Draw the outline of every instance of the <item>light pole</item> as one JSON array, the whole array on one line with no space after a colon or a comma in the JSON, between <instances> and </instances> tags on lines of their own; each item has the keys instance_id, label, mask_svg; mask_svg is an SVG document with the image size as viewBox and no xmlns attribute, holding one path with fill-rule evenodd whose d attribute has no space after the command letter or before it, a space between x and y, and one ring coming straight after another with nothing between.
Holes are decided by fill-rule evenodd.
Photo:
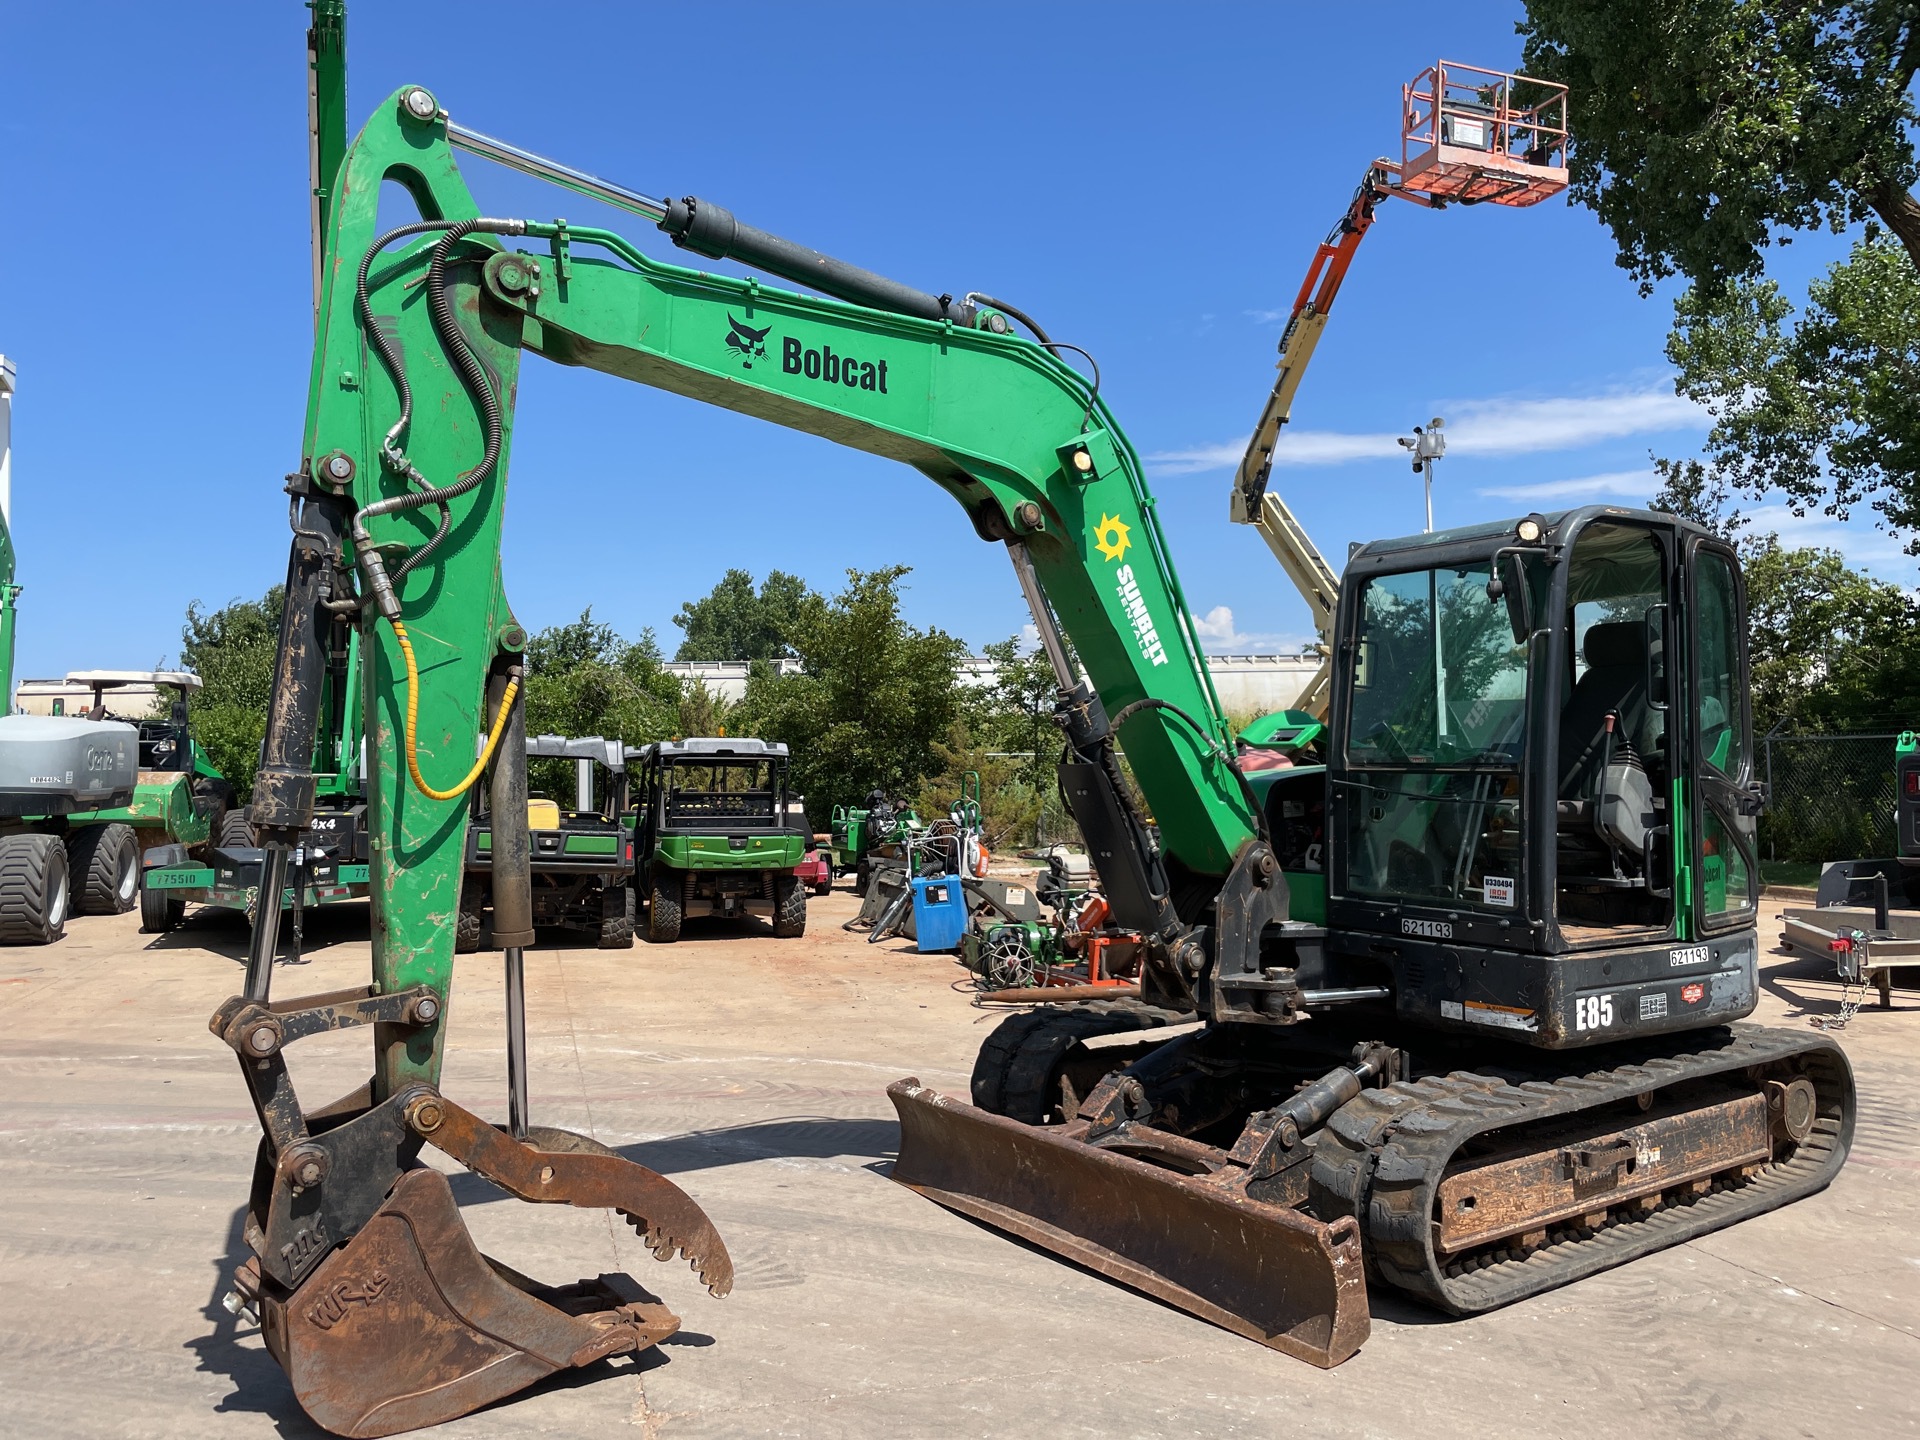
<instances>
[{"instance_id":1,"label":"light pole","mask_svg":"<svg viewBox=\"0 0 1920 1440\"><path fill-rule=\"evenodd\" d=\"M1425 484L1426 532L1431 533L1433 529L1432 490L1433 464L1446 453L1446 444L1443 418L1433 417L1426 428L1415 425L1411 437L1400 437L1396 443L1412 452L1412 468L1414 473L1423 475Z\"/></svg>"}]
</instances>

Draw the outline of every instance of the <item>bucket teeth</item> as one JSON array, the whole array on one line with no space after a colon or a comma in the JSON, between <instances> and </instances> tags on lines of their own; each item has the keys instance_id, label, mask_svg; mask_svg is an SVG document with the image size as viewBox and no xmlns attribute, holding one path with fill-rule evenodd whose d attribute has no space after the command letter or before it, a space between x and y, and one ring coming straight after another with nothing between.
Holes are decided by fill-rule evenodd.
<instances>
[{"instance_id":1,"label":"bucket teeth","mask_svg":"<svg viewBox=\"0 0 1920 1440\"><path fill-rule=\"evenodd\" d=\"M701 1280L716 1298L724 1297L732 1288L732 1269L730 1260L723 1251L717 1258L718 1263L696 1249L694 1245L656 1225L645 1217L625 1209L620 1209L622 1215L657 1261L668 1262L677 1256L688 1260ZM664 1184L671 1184L655 1174L654 1178Z\"/></svg>"}]
</instances>

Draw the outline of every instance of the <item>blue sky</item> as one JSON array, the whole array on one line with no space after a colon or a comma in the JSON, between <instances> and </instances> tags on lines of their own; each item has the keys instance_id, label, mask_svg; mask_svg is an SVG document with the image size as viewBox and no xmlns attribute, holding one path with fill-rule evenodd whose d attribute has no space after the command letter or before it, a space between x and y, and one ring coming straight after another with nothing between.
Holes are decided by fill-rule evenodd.
<instances>
[{"instance_id":1,"label":"blue sky","mask_svg":"<svg viewBox=\"0 0 1920 1440\"><path fill-rule=\"evenodd\" d=\"M1307 615L1254 532L1225 523L1230 470L1270 385L1279 321L1312 254L1373 156L1396 149L1399 85L1436 58L1516 64L1515 5L613 5L524 6L475 0L459 8L359 3L348 16L350 106L355 124L402 82L426 83L460 121L648 192L702 195L756 224L929 290L999 294L1099 358L1106 395L1148 464L1187 593L1215 650L1298 644ZM13 514L23 596L17 678L88 666L146 666L174 653L185 606L256 595L283 574L288 537L280 477L296 463L311 342L303 42L307 11L294 0L10 7L0 55L0 350L18 363ZM1441 414L1453 438L1434 502L1441 525L1608 496L1637 504L1652 490L1646 455L1694 453L1703 418L1674 398L1662 351L1671 297L1640 300L1593 215L1556 200L1524 212L1387 207L1356 263L1294 412L1276 482L1336 565L1351 541L1420 528L1420 486L1389 437ZM690 401L533 360L522 372L504 562L517 613L538 628L588 607L630 635L649 625L672 652L672 613L732 565L790 570L830 591L848 568L908 564L908 615L979 644L1018 631L1026 617L1003 554L977 540L954 504L910 470ZM646 223L470 160L469 181L488 211L609 224L657 255L677 253ZM1767 515L1794 539L1836 542L1889 578L1912 583L1911 562L1871 529ZM1791 289L1839 252L1825 237L1777 254Z\"/></svg>"}]
</instances>

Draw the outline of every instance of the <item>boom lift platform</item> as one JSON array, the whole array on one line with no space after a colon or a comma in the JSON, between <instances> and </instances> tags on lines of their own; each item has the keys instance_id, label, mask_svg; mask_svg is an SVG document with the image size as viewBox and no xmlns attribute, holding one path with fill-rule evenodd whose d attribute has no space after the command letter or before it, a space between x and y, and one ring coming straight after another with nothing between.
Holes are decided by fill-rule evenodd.
<instances>
[{"instance_id":1,"label":"boom lift platform","mask_svg":"<svg viewBox=\"0 0 1920 1440\"><path fill-rule=\"evenodd\" d=\"M1004 547L1059 683L1060 783L1093 854L1114 923L1141 935L1139 1002L1050 1008L1006 1022L981 1051L969 1106L906 1079L889 1088L903 1127L896 1181L1279 1350L1327 1366L1349 1357L1367 1335L1366 1275L1459 1314L1505 1304L1796 1199L1825 1185L1846 1156L1854 1105L1846 1058L1828 1038L1735 1025L1756 1004L1754 793L1738 559L1710 535L1673 516L1598 506L1366 546L1351 560L1337 600L1328 769L1297 766L1257 798L1242 771L1137 457L1100 389L1003 301L923 292L780 239L697 197L658 200L459 127L429 90L408 84L375 109L335 176L302 462L288 480L294 532L272 707L252 811L272 889L312 815L326 660L346 632L362 639L374 927L369 986L279 1002L268 994L280 911L261 906L240 993L211 1022L236 1055L263 1127L233 1305L253 1310L307 1413L337 1434L379 1436L467 1413L556 1370L659 1343L679 1321L623 1275L549 1288L480 1255L425 1144L526 1201L621 1209L660 1259L680 1252L715 1295L732 1282L725 1244L691 1197L590 1139L529 1125L522 947L531 942L522 652L499 561L513 405L522 352L603 371L899 460L953 496L983 540ZM508 1119L492 1126L440 1087L468 790L491 770L495 941L506 950ZM680 247L784 277L831 298L657 261L607 229L480 214L453 158L456 145L647 217ZM302 1105L283 1051L311 1034L370 1025L373 1077L332 1104ZM1149 1033L1189 1014L1201 1027L1125 1057L1069 1108L1057 1079L1101 1035ZM1295 821L1317 811L1328 827L1325 875L1288 873ZM405 188L424 218L381 233L376 208L386 180ZM1043 1124L997 1114L1037 1098ZM1154 830L1120 768L1120 738Z\"/></svg>"},{"instance_id":2,"label":"boom lift platform","mask_svg":"<svg viewBox=\"0 0 1920 1440\"><path fill-rule=\"evenodd\" d=\"M1450 204L1526 207L1565 190L1566 87L1441 60L1403 87L1400 161L1379 158L1369 166L1347 210L1316 250L1280 338L1276 380L1235 477L1229 519L1256 528L1306 603L1320 640L1321 664L1294 705L1324 720L1332 670L1328 644L1338 593L1338 576L1284 501L1268 490L1275 448L1344 279L1382 201L1395 196L1436 210ZM1516 100L1515 91L1536 96L1530 104Z\"/></svg>"}]
</instances>

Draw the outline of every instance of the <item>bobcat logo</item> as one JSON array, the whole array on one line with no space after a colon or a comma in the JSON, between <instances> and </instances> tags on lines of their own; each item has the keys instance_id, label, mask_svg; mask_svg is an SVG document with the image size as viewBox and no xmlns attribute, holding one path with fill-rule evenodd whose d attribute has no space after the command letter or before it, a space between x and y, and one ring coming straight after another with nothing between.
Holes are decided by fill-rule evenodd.
<instances>
[{"instance_id":1,"label":"bobcat logo","mask_svg":"<svg viewBox=\"0 0 1920 1440\"><path fill-rule=\"evenodd\" d=\"M738 355L744 369L751 369L755 359L764 359L766 355L765 341L771 329L771 325L757 330L750 328L729 314L730 332L725 338L726 346Z\"/></svg>"}]
</instances>

